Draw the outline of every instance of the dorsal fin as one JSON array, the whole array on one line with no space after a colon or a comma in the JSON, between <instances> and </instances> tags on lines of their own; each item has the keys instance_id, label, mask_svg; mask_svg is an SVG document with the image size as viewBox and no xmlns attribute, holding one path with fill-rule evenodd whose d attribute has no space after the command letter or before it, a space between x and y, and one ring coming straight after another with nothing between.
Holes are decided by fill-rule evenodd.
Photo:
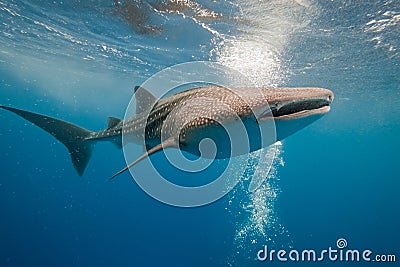
<instances>
[{"instance_id":1,"label":"dorsal fin","mask_svg":"<svg viewBox=\"0 0 400 267\"><path fill-rule=\"evenodd\" d=\"M143 112L153 107L154 104L156 103L157 99L154 95L147 90L142 87L138 86L135 86L134 90L136 102L136 114L142 113Z\"/></svg>"},{"instance_id":2,"label":"dorsal fin","mask_svg":"<svg viewBox=\"0 0 400 267\"><path fill-rule=\"evenodd\" d=\"M117 124L121 122L121 119L113 117L108 117L108 129L112 128L116 126L117 126Z\"/></svg>"}]
</instances>

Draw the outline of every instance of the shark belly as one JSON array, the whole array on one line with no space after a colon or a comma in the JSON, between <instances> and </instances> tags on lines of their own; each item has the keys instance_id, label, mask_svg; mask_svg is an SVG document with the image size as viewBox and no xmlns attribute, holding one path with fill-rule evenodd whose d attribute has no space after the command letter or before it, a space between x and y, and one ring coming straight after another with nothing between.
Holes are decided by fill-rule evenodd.
<instances>
[{"instance_id":1,"label":"shark belly","mask_svg":"<svg viewBox=\"0 0 400 267\"><path fill-rule=\"evenodd\" d=\"M202 128L194 128L184 132L184 136L179 143L179 148L187 152L200 157L211 159L215 158L220 159L228 158L245 154L255 151L268 146L276 142L275 134L275 130L271 122L266 123L266 125L260 125L260 122L253 117L249 117L241 120L235 120L224 125L216 124Z\"/></svg>"},{"instance_id":2,"label":"shark belly","mask_svg":"<svg viewBox=\"0 0 400 267\"><path fill-rule=\"evenodd\" d=\"M276 127L277 141L280 141L293 134L304 128L309 125L323 116L323 114L314 114L309 116L298 118L287 120L276 120L275 123Z\"/></svg>"}]
</instances>

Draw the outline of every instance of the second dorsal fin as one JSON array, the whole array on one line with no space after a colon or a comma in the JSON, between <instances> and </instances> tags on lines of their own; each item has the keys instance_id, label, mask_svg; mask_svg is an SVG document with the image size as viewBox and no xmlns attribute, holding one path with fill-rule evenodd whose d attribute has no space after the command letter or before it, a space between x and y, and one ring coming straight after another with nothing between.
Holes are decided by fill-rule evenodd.
<instances>
[{"instance_id":1,"label":"second dorsal fin","mask_svg":"<svg viewBox=\"0 0 400 267\"><path fill-rule=\"evenodd\" d=\"M136 102L136 114L138 114L150 109L156 103L157 99L154 95L147 90L142 87L138 86L135 86L134 90Z\"/></svg>"},{"instance_id":2,"label":"second dorsal fin","mask_svg":"<svg viewBox=\"0 0 400 267\"><path fill-rule=\"evenodd\" d=\"M117 126L117 124L121 122L121 119L113 117L108 117L108 129L112 128L116 126Z\"/></svg>"}]
</instances>

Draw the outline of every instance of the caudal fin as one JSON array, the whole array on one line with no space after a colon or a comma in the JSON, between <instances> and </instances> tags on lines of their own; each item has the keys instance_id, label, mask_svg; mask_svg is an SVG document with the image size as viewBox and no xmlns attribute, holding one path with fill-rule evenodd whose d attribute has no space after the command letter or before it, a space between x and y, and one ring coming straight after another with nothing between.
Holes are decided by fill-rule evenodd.
<instances>
[{"instance_id":1,"label":"caudal fin","mask_svg":"<svg viewBox=\"0 0 400 267\"><path fill-rule=\"evenodd\" d=\"M8 110L31 122L49 133L66 146L69 151L74 167L80 176L82 176L91 156L95 141L87 140L91 133L91 132L85 129L70 123L50 117L14 108L4 106L0 106L0 108Z\"/></svg>"}]
</instances>

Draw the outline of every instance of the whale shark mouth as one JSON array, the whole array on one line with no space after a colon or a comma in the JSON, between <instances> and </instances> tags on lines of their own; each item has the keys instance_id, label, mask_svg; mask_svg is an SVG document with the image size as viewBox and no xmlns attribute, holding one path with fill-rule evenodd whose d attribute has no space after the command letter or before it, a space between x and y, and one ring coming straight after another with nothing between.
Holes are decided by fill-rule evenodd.
<instances>
[{"instance_id":1,"label":"whale shark mouth","mask_svg":"<svg viewBox=\"0 0 400 267\"><path fill-rule=\"evenodd\" d=\"M330 109L330 103L332 102L332 98L330 96L326 98L307 99L276 104L271 107L272 114L275 120L279 120L300 118L312 115L321 114L327 113Z\"/></svg>"}]
</instances>

